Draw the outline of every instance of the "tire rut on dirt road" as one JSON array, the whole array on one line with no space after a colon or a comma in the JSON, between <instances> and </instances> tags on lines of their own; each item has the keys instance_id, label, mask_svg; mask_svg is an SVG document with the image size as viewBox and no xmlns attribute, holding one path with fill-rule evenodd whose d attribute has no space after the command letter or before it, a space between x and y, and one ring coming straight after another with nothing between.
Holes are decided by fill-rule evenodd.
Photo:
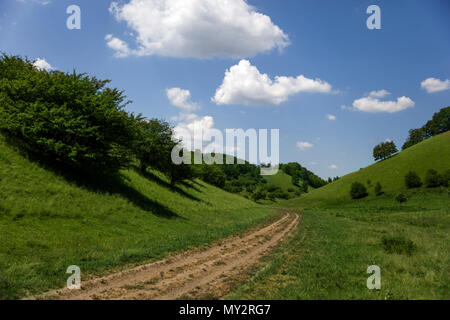
<instances>
[{"instance_id":1,"label":"tire rut on dirt road","mask_svg":"<svg viewBox=\"0 0 450 320\"><path fill-rule=\"evenodd\" d=\"M193 249L170 257L164 260L140 266L83 282L81 290L73 290L63 289L37 297L37 299L73 299L77 300L90 299L163 299L168 300L180 298L200 298L204 296L220 297L229 291L228 281L243 275L250 268L256 266L262 257L269 253L271 249L290 233L298 225L300 217L296 214L286 214L281 218L269 225L240 237L237 236L225 239L205 249Z\"/></svg>"}]
</instances>

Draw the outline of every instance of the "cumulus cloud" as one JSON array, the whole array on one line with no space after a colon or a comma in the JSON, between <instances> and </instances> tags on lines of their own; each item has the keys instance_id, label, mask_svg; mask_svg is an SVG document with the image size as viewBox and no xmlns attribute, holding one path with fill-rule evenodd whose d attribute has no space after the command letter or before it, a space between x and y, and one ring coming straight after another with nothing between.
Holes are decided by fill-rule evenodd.
<instances>
[{"instance_id":1,"label":"cumulus cloud","mask_svg":"<svg viewBox=\"0 0 450 320\"><path fill-rule=\"evenodd\" d=\"M414 106L416 104L408 97L404 96L400 97L395 101L380 101L379 99L369 96L358 99L353 102L353 106L355 110L372 113L377 113L382 112L393 113L401 111Z\"/></svg>"},{"instance_id":2,"label":"cumulus cloud","mask_svg":"<svg viewBox=\"0 0 450 320\"><path fill-rule=\"evenodd\" d=\"M135 32L136 49L130 50L120 50L129 47L124 41L111 35L110 40L106 39L109 47L120 52L115 56L122 57L130 55L144 56L157 55L176 57L192 57L197 58L228 57L239 58L248 57L277 48L281 50L289 44L289 39L282 29L273 23L269 16L257 12L255 8L247 4L245 0L131 0L127 3L122 5L112 1L110 11L118 22L126 22L128 27Z\"/></svg>"},{"instance_id":3,"label":"cumulus cloud","mask_svg":"<svg viewBox=\"0 0 450 320\"><path fill-rule=\"evenodd\" d=\"M171 104L183 110L188 111L193 111L198 109L198 105L195 103L191 101L191 96L190 91L175 87L175 88L166 89L166 94Z\"/></svg>"},{"instance_id":4,"label":"cumulus cloud","mask_svg":"<svg viewBox=\"0 0 450 320\"><path fill-rule=\"evenodd\" d=\"M310 148L314 147L314 144L308 142L302 141L298 141L296 144L297 148L298 148L303 151L304 151Z\"/></svg>"},{"instance_id":5,"label":"cumulus cloud","mask_svg":"<svg viewBox=\"0 0 450 320\"><path fill-rule=\"evenodd\" d=\"M330 164L332 165L328 166L329 169L334 170L338 169L337 165L333 164Z\"/></svg>"},{"instance_id":6,"label":"cumulus cloud","mask_svg":"<svg viewBox=\"0 0 450 320\"><path fill-rule=\"evenodd\" d=\"M332 121L336 120L336 116L329 114L327 114L326 117L327 119Z\"/></svg>"},{"instance_id":7,"label":"cumulus cloud","mask_svg":"<svg viewBox=\"0 0 450 320\"><path fill-rule=\"evenodd\" d=\"M429 78L421 82L421 88L426 90L428 94L429 93L433 93L448 90L450 89L450 80L446 79L445 81L435 78Z\"/></svg>"},{"instance_id":8,"label":"cumulus cloud","mask_svg":"<svg viewBox=\"0 0 450 320\"><path fill-rule=\"evenodd\" d=\"M118 38L114 37L110 34L109 34L105 36L106 43L107 41L107 46L114 50L115 51L114 55L119 58L126 57L130 54L131 50L129 48L127 43L122 40Z\"/></svg>"},{"instance_id":9,"label":"cumulus cloud","mask_svg":"<svg viewBox=\"0 0 450 320\"><path fill-rule=\"evenodd\" d=\"M270 79L267 74L261 74L258 69L247 60L241 60L238 64L233 66L225 72L225 76L221 85L216 91L213 101L218 105L231 104L238 104L252 106L272 104L277 105L287 100L289 96L301 92L331 93L331 85L326 82L319 79L310 79L300 75L296 77L276 76L274 80Z\"/></svg>"},{"instance_id":10,"label":"cumulus cloud","mask_svg":"<svg viewBox=\"0 0 450 320\"><path fill-rule=\"evenodd\" d=\"M38 58L33 62L33 66L38 69L41 70L43 70L50 71L55 69L44 59Z\"/></svg>"},{"instance_id":11,"label":"cumulus cloud","mask_svg":"<svg viewBox=\"0 0 450 320\"><path fill-rule=\"evenodd\" d=\"M382 90L375 91L371 91L369 94L370 97L377 98L382 98L390 94L391 93L386 90L382 89Z\"/></svg>"}]
</instances>

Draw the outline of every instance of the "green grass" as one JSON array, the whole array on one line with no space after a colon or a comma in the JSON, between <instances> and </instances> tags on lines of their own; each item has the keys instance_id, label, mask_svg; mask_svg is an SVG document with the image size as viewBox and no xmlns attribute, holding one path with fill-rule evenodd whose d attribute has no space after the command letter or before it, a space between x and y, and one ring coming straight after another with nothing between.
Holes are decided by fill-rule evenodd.
<instances>
[{"instance_id":1,"label":"green grass","mask_svg":"<svg viewBox=\"0 0 450 320\"><path fill-rule=\"evenodd\" d=\"M233 299L450 299L450 227L449 196L445 193L418 192L409 196L409 201L402 205L396 203L392 196L385 195L377 198L307 207L302 211L302 220L299 230L273 254L266 259L267 265L249 281L226 298ZM369 290L366 286L368 275L366 271L369 265L378 265L381 270L381 290Z\"/></svg>"},{"instance_id":2,"label":"green grass","mask_svg":"<svg viewBox=\"0 0 450 320\"><path fill-rule=\"evenodd\" d=\"M425 141L401 152L392 158L372 165L359 171L345 176L337 181L297 198L277 203L288 211L299 211L302 216L300 227L293 237L266 259L267 265L248 282L226 298L239 299L450 299L450 200L447 188L441 187L433 189L421 188L407 190L404 184L404 175L410 170L415 170L422 179L429 168L442 172L450 168L450 133L445 133ZM366 286L367 277L366 270L369 265L378 265L381 269L381 290L369 290ZM368 187L369 197L358 200L351 200L349 194L351 182L358 181L367 184L367 180L371 180L371 187ZM382 184L385 194L376 197L373 190L377 180ZM400 191L408 197L407 203L400 204L394 199Z\"/></svg>"},{"instance_id":3,"label":"green grass","mask_svg":"<svg viewBox=\"0 0 450 320\"><path fill-rule=\"evenodd\" d=\"M356 181L363 183L368 189L369 197L375 197L374 192L375 183L380 182L384 192L389 193L397 192L405 189L404 178L408 171L412 170L416 172L423 182L428 169L434 169L441 173L450 168L450 132L445 133L426 140L401 152L389 159L375 163L365 168L342 177L338 180L318 189L311 191L300 199L291 199L292 205L297 203L313 205L332 201L338 203L344 200L350 200L349 192L351 184ZM368 180L372 182L368 186Z\"/></svg>"},{"instance_id":4,"label":"green grass","mask_svg":"<svg viewBox=\"0 0 450 320\"><path fill-rule=\"evenodd\" d=\"M290 188L292 188L296 190L299 188L292 184L292 177L280 170L279 170L277 174L275 175L264 176L264 178L267 182L269 184L277 186L286 191Z\"/></svg>"},{"instance_id":5,"label":"green grass","mask_svg":"<svg viewBox=\"0 0 450 320\"><path fill-rule=\"evenodd\" d=\"M143 176L133 170L123 170L119 178L112 179L100 178L82 179L67 174L63 175L47 169L19 155L0 137L0 298L5 299L17 298L64 286L68 275L64 273L69 265L79 265L83 276L102 273L121 267L161 258L168 253L208 243L216 239L241 232L250 226L262 222L270 216L273 210L199 181L171 189L166 179L156 171Z\"/></svg>"}]
</instances>

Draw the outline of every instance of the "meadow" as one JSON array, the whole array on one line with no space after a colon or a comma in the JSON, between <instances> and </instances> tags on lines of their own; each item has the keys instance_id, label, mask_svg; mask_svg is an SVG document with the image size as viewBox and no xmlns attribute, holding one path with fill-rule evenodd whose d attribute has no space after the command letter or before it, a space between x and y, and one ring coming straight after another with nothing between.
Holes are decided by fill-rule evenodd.
<instances>
[{"instance_id":1,"label":"meadow","mask_svg":"<svg viewBox=\"0 0 450 320\"><path fill-rule=\"evenodd\" d=\"M171 186L165 176L155 171L148 171L145 175L134 169L122 170L116 177L97 176L83 177L46 167L21 155L0 136L0 243L0 299L11 299L24 297L64 286L67 278L66 270L69 265L77 265L81 268L82 278L109 272L117 268L121 268L159 259L170 253L209 243L214 240L242 232L251 226L262 222L272 216L272 209L257 204L240 196L229 193L198 180Z\"/></svg>"},{"instance_id":2,"label":"meadow","mask_svg":"<svg viewBox=\"0 0 450 320\"><path fill-rule=\"evenodd\" d=\"M401 152L392 157L345 176L334 182L296 198L276 203L279 210L299 212L302 217L300 226L296 233L267 258L265 267L255 273L249 281L227 297L233 299L450 299L450 200L448 187L429 188L425 187L406 189L404 175L412 169L423 179L428 169L434 169L441 173L450 168L450 133L447 132L424 141ZM381 270L381 290L369 290L365 284L369 276L366 272L370 265L378 265ZM349 194L352 182L362 182L368 190L368 197L353 201ZM380 182L384 191L382 195L376 196L374 190L376 182ZM401 204L395 200L399 193L406 195L407 201Z\"/></svg>"},{"instance_id":3,"label":"meadow","mask_svg":"<svg viewBox=\"0 0 450 320\"><path fill-rule=\"evenodd\" d=\"M304 207L300 200L283 203L287 211L298 210L302 216L301 226L294 235L265 260L266 266L254 273L249 281L226 298L231 299L435 299L450 299L450 227L449 198L446 190L436 190L432 192L424 190L408 194L410 200L405 204L398 204L392 195L384 195L380 197L358 200L354 202L344 201ZM381 270L381 290L369 290L366 285L367 278L371 275L365 272L370 265L378 265Z\"/></svg>"}]
</instances>

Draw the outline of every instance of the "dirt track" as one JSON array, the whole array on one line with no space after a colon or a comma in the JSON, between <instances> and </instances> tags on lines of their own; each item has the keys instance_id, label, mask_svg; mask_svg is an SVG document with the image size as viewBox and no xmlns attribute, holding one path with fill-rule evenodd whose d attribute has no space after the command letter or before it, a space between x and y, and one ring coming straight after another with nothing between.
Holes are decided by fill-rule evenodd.
<instances>
[{"instance_id":1,"label":"dirt track","mask_svg":"<svg viewBox=\"0 0 450 320\"><path fill-rule=\"evenodd\" d=\"M164 260L111 274L107 276L82 282L82 290L72 290L64 289L39 297L41 299L159 299L195 298L210 297L216 298L225 294L230 290L229 286L230 280L238 279L244 275L246 270L256 265L262 256L266 255L269 251L275 245L297 226L300 217L296 214L286 214L280 219L267 226L250 232L240 237L232 237L213 244L212 246L202 250L197 249L184 252L170 257Z\"/></svg>"}]
</instances>

